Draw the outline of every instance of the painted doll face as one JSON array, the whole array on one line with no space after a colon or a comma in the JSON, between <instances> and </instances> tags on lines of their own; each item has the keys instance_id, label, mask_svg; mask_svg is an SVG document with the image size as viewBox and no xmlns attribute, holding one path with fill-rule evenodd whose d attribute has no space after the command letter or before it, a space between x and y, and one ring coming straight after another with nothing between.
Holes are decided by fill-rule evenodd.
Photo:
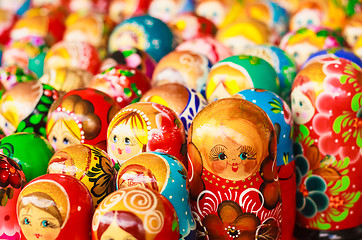
<instances>
[{"instance_id":1,"label":"painted doll face","mask_svg":"<svg viewBox=\"0 0 362 240\"><path fill-rule=\"evenodd\" d=\"M203 153L210 171L221 177L232 180L239 180L244 179L254 173L259 166L264 154L262 150L263 148L263 141L253 124L244 120L233 120L228 125L238 124L238 128L243 130L241 131L236 131L229 127L223 127L219 130L223 133L213 139L212 144L207 146Z\"/></svg>"},{"instance_id":2,"label":"painted doll face","mask_svg":"<svg viewBox=\"0 0 362 240\"><path fill-rule=\"evenodd\" d=\"M230 97L232 95L244 89L252 88L253 84L249 76L245 76L243 72L241 71L242 67L239 69L229 64L220 64L220 65L212 69L209 74L208 78L208 82L206 88L206 97L209 102L218 100L218 99Z\"/></svg>"},{"instance_id":3,"label":"painted doll face","mask_svg":"<svg viewBox=\"0 0 362 240\"><path fill-rule=\"evenodd\" d=\"M311 25L318 26L322 25L321 18L321 14L320 10L316 9L314 9L306 8L302 10L295 14L291 20L291 28L292 30L296 30L300 28L309 26Z\"/></svg>"},{"instance_id":4,"label":"painted doll face","mask_svg":"<svg viewBox=\"0 0 362 240\"><path fill-rule=\"evenodd\" d=\"M54 125L53 128L49 134L48 139L55 151L59 150L72 145L79 144L81 143L80 139L75 136L72 132L66 125L63 119L59 119ZM79 131L81 130L77 129L75 130ZM73 120L67 120L70 121L75 121Z\"/></svg>"},{"instance_id":5,"label":"painted doll face","mask_svg":"<svg viewBox=\"0 0 362 240\"><path fill-rule=\"evenodd\" d=\"M115 240L113 239L122 240L138 240L134 236L124 230L120 227L118 226L116 217L114 217L113 221L102 235L100 239L101 240Z\"/></svg>"},{"instance_id":6,"label":"painted doll face","mask_svg":"<svg viewBox=\"0 0 362 240\"><path fill-rule=\"evenodd\" d=\"M114 22L119 23L123 20L130 17L135 13L136 9L137 6L135 1L125 0L114 0L113 2L112 0L110 7L109 6L109 11L110 17Z\"/></svg>"},{"instance_id":7,"label":"painted doll face","mask_svg":"<svg viewBox=\"0 0 362 240\"><path fill-rule=\"evenodd\" d=\"M120 165L125 161L130 158L142 152L143 146L137 139L135 132L132 131L130 124L121 124L115 127L109 136L108 141L109 146L108 150L111 156L115 158L114 160L118 161ZM136 133L143 134L142 131L137 131L136 129Z\"/></svg>"},{"instance_id":8,"label":"painted doll face","mask_svg":"<svg viewBox=\"0 0 362 240\"><path fill-rule=\"evenodd\" d=\"M225 46L229 47L233 55L237 55L242 54L244 50L248 47L255 46L256 44L256 43L241 35L233 37L232 37L225 39L223 43L224 43Z\"/></svg>"},{"instance_id":9,"label":"painted doll face","mask_svg":"<svg viewBox=\"0 0 362 240\"><path fill-rule=\"evenodd\" d=\"M222 24L223 20L225 19L226 13L225 6L221 3L219 1L215 1L211 0L212 1L205 1L201 3L197 6L196 11L197 14L210 20L216 25L218 26Z\"/></svg>"},{"instance_id":10,"label":"painted doll face","mask_svg":"<svg viewBox=\"0 0 362 240\"><path fill-rule=\"evenodd\" d=\"M315 113L315 109L312 103L308 97L304 94L303 94L301 90L297 87L292 91L291 96L292 106L292 111L293 119L296 124L304 124L310 121Z\"/></svg>"},{"instance_id":11,"label":"painted doll face","mask_svg":"<svg viewBox=\"0 0 362 240\"><path fill-rule=\"evenodd\" d=\"M59 221L53 216L49 213L39 208L38 208L31 204L28 205L28 206L21 209L19 213L19 220L21 229L26 239L31 240L39 240L43 239L46 240L55 240L60 233L61 227Z\"/></svg>"},{"instance_id":12,"label":"painted doll face","mask_svg":"<svg viewBox=\"0 0 362 240\"><path fill-rule=\"evenodd\" d=\"M298 66L302 66L303 63L308 59L311 54L317 52L319 49L315 46L314 46L307 42L303 42L294 45L290 45L285 48L286 52L293 56Z\"/></svg>"},{"instance_id":13,"label":"painted doll face","mask_svg":"<svg viewBox=\"0 0 362 240\"><path fill-rule=\"evenodd\" d=\"M362 33L362 26L357 26L359 27L353 26L348 26L344 28L343 35L350 46L354 47L356 43L360 35L361 37Z\"/></svg>"},{"instance_id":14,"label":"painted doll face","mask_svg":"<svg viewBox=\"0 0 362 240\"><path fill-rule=\"evenodd\" d=\"M150 5L149 10L149 14L154 17L158 18L165 22L169 22L175 16L176 16L178 9L178 7L176 3L178 1L164 0L153 0Z\"/></svg>"}]
</instances>

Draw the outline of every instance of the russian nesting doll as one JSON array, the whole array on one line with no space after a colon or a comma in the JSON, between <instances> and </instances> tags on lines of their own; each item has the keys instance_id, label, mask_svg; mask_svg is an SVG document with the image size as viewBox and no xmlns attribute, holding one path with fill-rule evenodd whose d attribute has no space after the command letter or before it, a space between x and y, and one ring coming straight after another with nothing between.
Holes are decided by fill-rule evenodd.
<instances>
[{"instance_id":1,"label":"russian nesting doll","mask_svg":"<svg viewBox=\"0 0 362 240\"><path fill-rule=\"evenodd\" d=\"M171 202L175 209L178 217L181 237L180 239L196 240L196 224L192 215L189 203L189 198L187 172L185 166L177 159L174 156L167 154L155 152L148 152L139 154L126 161L121 167L117 175L117 189L123 189L128 187L141 186L155 191L161 194Z\"/></svg>"},{"instance_id":2,"label":"russian nesting doll","mask_svg":"<svg viewBox=\"0 0 362 240\"><path fill-rule=\"evenodd\" d=\"M249 101L237 98L224 98L216 101L208 105L196 115L188 133L188 154L189 158L188 175L190 183L190 196L192 209L198 224L198 236L203 236L207 239L276 239L280 239L281 205L280 187L277 174L276 157L276 148L277 144L275 131L272 123L266 113L260 108Z\"/></svg>"},{"instance_id":3,"label":"russian nesting doll","mask_svg":"<svg viewBox=\"0 0 362 240\"><path fill-rule=\"evenodd\" d=\"M297 237L318 239L326 237L331 238L360 239L358 227L361 223L362 213L360 208L362 201L361 163L362 159L361 150L362 145L361 136L362 123L361 118L361 85L362 75L361 68L349 60L335 57L326 57L312 62L298 73L293 83L291 96L292 104L292 114L295 125L295 137L294 149L296 168L297 193L296 197L297 219Z\"/></svg>"},{"instance_id":4,"label":"russian nesting doll","mask_svg":"<svg viewBox=\"0 0 362 240\"><path fill-rule=\"evenodd\" d=\"M115 114L119 111L120 107L114 99L107 94L92 88L84 88L70 91L53 104L48 116L48 121L46 127L46 135L48 140L56 151L65 147L76 144L90 144L106 150L106 132L109 124Z\"/></svg>"},{"instance_id":5,"label":"russian nesting doll","mask_svg":"<svg viewBox=\"0 0 362 240\"><path fill-rule=\"evenodd\" d=\"M177 216L175 210L170 202L160 194L147 188L134 187L120 189L114 192L104 199L95 211L92 222L92 240L115 239L150 240L164 240L165 238L171 240L178 240L180 236Z\"/></svg>"},{"instance_id":6,"label":"russian nesting doll","mask_svg":"<svg viewBox=\"0 0 362 240\"><path fill-rule=\"evenodd\" d=\"M21 230L22 239L60 240L69 239L80 240L89 239L91 234L92 208L92 200L89 192L85 186L77 179L68 175L58 174L45 174L35 179L27 184L20 193L17 203L17 215Z\"/></svg>"},{"instance_id":7,"label":"russian nesting doll","mask_svg":"<svg viewBox=\"0 0 362 240\"><path fill-rule=\"evenodd\" d=\"M154 151L166 153L174 156L186 165L186 142L185 131L182 122L174 111L167 107L158 103L144 102L139 102L127 106L117 113L117 114L112 120L108 128L107 135L107 142L108 148L107 152L118 168L127 160L131 157L142 152Z\"/></svg>"}]
</instances>

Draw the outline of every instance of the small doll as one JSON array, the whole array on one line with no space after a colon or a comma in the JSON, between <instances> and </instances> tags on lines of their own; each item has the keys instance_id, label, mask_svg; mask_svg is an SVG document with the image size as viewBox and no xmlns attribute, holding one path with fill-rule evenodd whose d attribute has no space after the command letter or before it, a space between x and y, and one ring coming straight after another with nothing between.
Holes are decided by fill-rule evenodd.
<instances>
[{"instance_id":1,"label":"small doll","mask_svg":"<svg viewBox=\"0 0 362 240\"><path fill-rule=\"evenodd\" d=\"M70 91L62 97L54 104L49 112L47 125L46 126L46 135L48 140L56 151L58 150L74 144L90 144L106 150L106 133L109 123L115 114L119 111L120 107L115 100L105 93L91 88L84 88Z\"/></svg>"},{"instance_id":2,"label":"small doll","mask_svg":"<svg viewBox=\"0 0 362 240\"><path fill-rule=\"evenodd\" d=\"M169 154L174 156L185 164L186 160L185 144L186 140L185 134L185 130L181 121L175 112L169 108L158 103L142 102L138 102L123 108L112 120L108 128L107 135L107 143L108 147L107 152L118 168L131 157L143 152L155 151Z\"/></svg>"},{"instance_id":3,"label":"small doll","mask_svg":"<svg viewBox=\"0 0 362 240\"><path fill-rule=\"evenodd\" d=\"M120 239L141 240L164 240L165 238L169 240L178 240L180 236L179 230L179 226L175 209L169 201L160 194L147 188L136 187L132 187L115 191L105 198L95 211L92 222L92 240Z\"/></svg>"},{"instance_id":4,"label":"small doll","mask_svg":"<svg viewBox=\"0 0 362 240\"><path fill-rule=\"evenodd\" d=\"M25 186L20 193L17 203L17 215L21 230L22 235L22 239L33 240L60 240L69 239L80 240L89 239L91 231L92 209L92 200L90 194L85 186L74 177L61 174L45 174L35 179ZM73 227L77 226L76 231Z\"/></svg>"}]
</instances>

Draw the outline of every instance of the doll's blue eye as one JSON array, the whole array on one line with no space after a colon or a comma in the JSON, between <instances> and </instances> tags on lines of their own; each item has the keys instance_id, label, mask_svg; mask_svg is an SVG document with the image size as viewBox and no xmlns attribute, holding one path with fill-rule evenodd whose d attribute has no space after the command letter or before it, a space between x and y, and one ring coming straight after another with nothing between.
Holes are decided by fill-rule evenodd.
<instances>
[{"instance_id":1,"label":"doll's blue eye","mask_svg":"<svg viewBox=\"0 0 362 240\"><path fill-rule=\"evenodd\" d=\"M302 108L303 105L303 102L301 101L300 100L299 104Z\"/></svg>"},{"instance_id":2,"label":"doll's blue eye","mask_svg":"<svg viewBox=\"0 0 362 240\"><path fill-rule=\"evenodd\" d=\"M248 155L246 152L244 152L240 154L240 158L243 160L247 159Z\"/></svg>"},{"instance_id":3,"label":"doll's blue eye","mask_svg":"<svg viewBox=\"0 0 362 240\"><path fill-rule=\"evenodd\" d=\"M42 227L48 227L50 225L48 221L47 220L43 220L41 223Z\"/></svg>"},{"instance_id":4,"label":"doll's blue eye","mask_svg":"<svg viewBox=\"0 0 362 240\"><path fill-rule=\"evenodd\" d=\"M54 135L52 139L55 144L57 141L57 139Z\"/></svg>"},{"instance_id":5,"label":"doll's blue eye","mask_svg":"<svg viewBox=\"0 0 362 240\"><path fill-rule=\"evenodd\" d=\"M67 145L68 143L69 145L69 139L68 138L64 138L63 141L63 143Z\"/></svg>"},{"instance_id":6,"label":"doll's blue eye","mask_svg":"<svg viewBox=\"0 0 362 240\"><path fill-rule=\"evenodd\" d=\"M220 160L224 160L228 157L224 154L226 153L220 153L219 152L218 157Z\"/></svg>"},{"instance_id":7,"label":"doll's blue eye","mask_svg":"<svg viewBox=\"0 0 362 240\"><path fill-rule=\"evenodd\" d=\"M27 218L24 219L24 224L27 225L31 224L30 223L30 220Z\"/></svg>"},{"instance_id":8,"label":"doll's blue eye","mask_svg":"<svg viewBox=\"0 0 362 240\"><path fill-rule=\"evenodd\" d=\"M116 143L117 143L117 136L115 134L113 137L113 142Z\"/></svg>"},{"instance_id":9,"label":"doll's blue eye","mask_svg":"<svg viewBox=\"0 0 362 240\"><path fill-rule=\"evenodd\" d=\"M307 25L312 25L313 24L313 20L311 19L310 18L307 22Z\"/></svg>"},{"instance_id":10,"label":"doll's blue eye","mask_svg":"<svg viewBox=\"0 0 362 240\"><path fill-rule=\"evenodd\" d=\"M130 138L126 137L124 140L124 142L126 145L130 145L131 141Z\"/></svg>"},{"instance_id":11,"label":"doll's blue eye","mask_svg":"<svg viewBox=\"0 0 362 240\"><path fill-rule=\"evenodd\" d=\"M8 127L8 123L5 122L5 127Z\"/></svg>"}]
</instances>

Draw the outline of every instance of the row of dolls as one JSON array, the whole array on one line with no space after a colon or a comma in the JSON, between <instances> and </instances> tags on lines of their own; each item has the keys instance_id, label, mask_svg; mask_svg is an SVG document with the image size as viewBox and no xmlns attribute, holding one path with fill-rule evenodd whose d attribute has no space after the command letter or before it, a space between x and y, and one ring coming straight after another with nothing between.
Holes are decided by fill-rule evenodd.
<instances>
[{"instance_id":1,"label":"row of dolls","mask_svg":"<svg viewBox=\"0 0 362 240\"><path fill-rule=\"evenodd\" d=\"M36 106L28 117L23 120L13 129L17 132L36 132L44 134L48 140L31 133L8 134L0 142L1 151L20 165L1 165L2 203L15 199L18 215L21 214L22 195L16 200L12 192L12 187L20 190L25 182L48 173L66 174L77 178L86 185L91 196L95 210L92 221L99 221L109 211L114 211L108 219L108 225L116 227L116 215L121 214L120 220L130 217L122 212L130 206L126 199L128 186L149 189L148 194L160 193L175 209L168 214L155 208L156 204L151 204L136 195L143 190L137 189L130 190L130 203L138 203L147 209L153 209L151 213L133 209L134 214L143 222L146 239L154 239L146 234L156 234L152 227L171 227L177 238L188 239L292 239L295 220L302 237L317 238L326 235L354 239L359 234L361 222L360 206L362 185L359 180L361 169L361 68L348 58L328 55L310 61L295 77L290 96L291 109L281 97L269 90L247 89L230 96L222 96L207 105L201 93L179 84L170 83L154 88L142 95L141 100L121 108L115 99L103 92L90 88L73 90L61 96L51 87L36 81L19 83L4 93L2 98L9 99L1 103L11 110L20 97L27 98L26 89L41 89ZM257 66L262 59L250 56L241 55L221 60L223 70L247 60L251 66ZM60 212L63 219L52 239L65 239L57 238L71 213L63 208ZM125 81L130 73L119 67L112 67L109 72L115 72L119 80ZM49 152L47 156L29 158L30 153L40 147L40 141L43 145L41 152ZM44 186L33 191L43 191L52 197L61 195L52 193L54 187ZM121 235L123 230L137 239L143 239L131 229L109 231ZM93 239L103 239L96 232L101 223L92 222ZM2 223L11 220L27 226L24 215L18 222L8 213ZM16 178L15 170L24 172L25 176L22 181ZM2 113L3 129L11 125ZM22 190L26 193L39 180L35 180ZM41 233L31 230L32 234L39 240ZM166 215L174 217L166 224ZM6 97L17 91L19 96ZM17 154L27 160L16 160ZM50 176L46 184L55 180ZM49 114L40 114L50 108ZM172 236L164 233L158 237ZM29 100L21 104L22 109ZM40 201L45 204L49 200Z\"/></svg>"},{"instance_id":2,"label":"row of dolls","mask_svg":"<svg viewBox=\"0 0 362 240\"><path fill-rule=\"evenodd\" d=\"M275 44L294 57L299 70L311 53L333 47L350 47L360 58L362 41L360 37L362 30L360 4L349 0L346 6L342 2L327 0L320 1L308 0L301 1L299 5L290 9L288 2L260 1L211 0L199 1L166 1L162 0L146 1L114 1L94 4L97 8L72 10L71 6L92 7L91 1L86 0L83 5L72 3L78 1L35 1L27 4L27 11L22 15L16 15L4 0L0 4L2 18L0 37L3 66L17 65L23 68L28 68L40 77L62 67L79 69L82 75L96 74L106 69L100 68L102 59L116 51L127 49L131 46L147 52L154 61L158 62L175 48L179 50L190 50L206 55L213 64L229 56L243 54L247 47L263 44ZM116 14L122 20L112 20L106 10L101 10L100 6L107 7L112 2L121 13ZM148 9L157 9L156 14L145 15ZM140 6L132 6L138 4L147 10L139 10ZM126 15L125 10L134 9ZM115 11L109 9L109 14ZM134 57L129 60L137 61ZM16 4L11 4L16 9Z\"/></svg>"}]
</instances>

